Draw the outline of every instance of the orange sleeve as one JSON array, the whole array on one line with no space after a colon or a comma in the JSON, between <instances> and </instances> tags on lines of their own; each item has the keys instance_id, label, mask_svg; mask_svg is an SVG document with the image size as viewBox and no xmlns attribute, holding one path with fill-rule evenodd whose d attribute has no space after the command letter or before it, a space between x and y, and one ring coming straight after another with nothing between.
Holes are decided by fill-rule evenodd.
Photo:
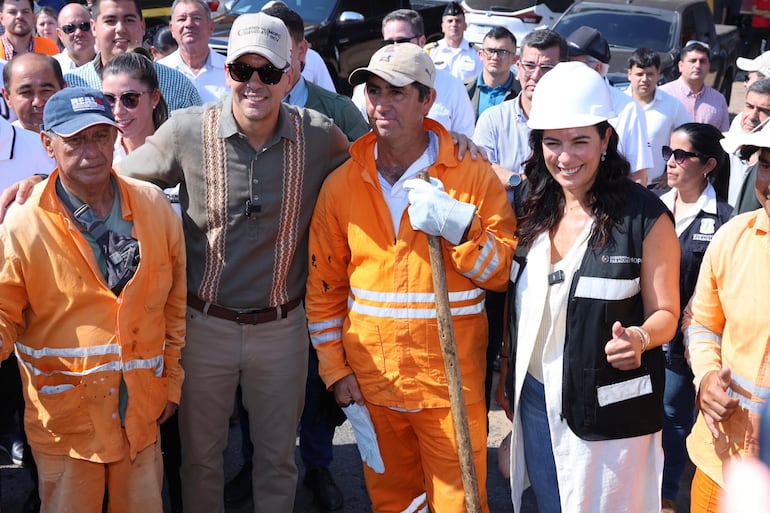
<instances>
[{"instance_id":1,"label":"orange sleeve","mask_svg":"<svg viewBox=\"0 0 770 513\"><path fill-rule=\"evenodd\" d=\"M61 51L58 47L55 42L50 39L46 38L40 37L35 36L34 47L34 53L40 53L45 54L51 56L59 54Z\"/></svg>"}]
</instances>

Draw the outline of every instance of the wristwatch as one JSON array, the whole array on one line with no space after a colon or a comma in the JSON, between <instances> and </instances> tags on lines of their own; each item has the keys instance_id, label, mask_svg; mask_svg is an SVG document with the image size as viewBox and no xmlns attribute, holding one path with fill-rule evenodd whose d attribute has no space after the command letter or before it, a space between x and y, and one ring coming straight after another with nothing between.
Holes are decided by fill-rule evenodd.
<instances>
[{"instance_id":1,"label":"wristwatch","mask_svg":"<svg viewBox=\"0 0 770 513\"><path fill-rule=\"evenodd\" d=\"M509 177L507 182L505 186L506 190L511 190L513 189L521 183L522 179L521 180L521 175L518 173L512 173Z\"/></svg>"}]
</instances>

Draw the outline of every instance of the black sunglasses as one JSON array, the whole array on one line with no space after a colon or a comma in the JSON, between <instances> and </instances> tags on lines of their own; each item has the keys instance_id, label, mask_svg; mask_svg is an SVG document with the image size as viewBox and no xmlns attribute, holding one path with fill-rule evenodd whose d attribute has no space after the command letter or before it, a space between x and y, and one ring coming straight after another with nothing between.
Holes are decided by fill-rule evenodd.
<instances>
[{"instance_id":1,"label":"black sunglasses","mask_svg":"<svg viewBox=\"0 0 770 513\"><path fill-rule=\"evenodd\" d=\"M416 37L399 37L401 38L387 39L382 40L383 47L384 46L395 44L409 43Z\"/></svg>"},{"instance_id":2,"label":"black sunglasses","mask_svg":"<svg viewBox=\"0 0 770 513\"><path fill-rule=\"evenodd\" d=\"M62 26L61 29L65 34L70 35L74 33L78 28L83 32L91 32L91 26L89 21L85 21L76 25L74 24L67 24Z\"/></svg>"},{"instance_id":3,"label":"black sunglasses","mask_svg":"<svg viewBox=\"0 0 770 513\"><path fill-rule=\"evenodd\" d=\"M241 62L235 62L227 65L229 73L232 79L238 82L248 82L255 71L258 75L260 81L266 85L274 85L280 82L286 70L277 68L269 63L259 67L254 67L248 64Z\"/></svg>"},{"instance_id":4,"label":"black sunglasses","mask_svg":"<svg viewBox=\"0 0 770 513\"><path fill-rule=\"evenodd\" d=\"M138 106L140 99L143 94L148 94L152 91L135 92L131 91L129 92L125 92L119 95L119 100L125 108L132 110ZM114 109L117 99L115 95L107 93L104 93L104 97L111 109Z\"/></svg>"},{"instance_id":5,"label":"black sunglasses","mask_svg":"<svg viewBox=\"0 0 770 513\"><path fill-rule=\"evenodd\" d=\"M675 160L677 164L682 165L690 158L696 157L703 161L707 160L709 158L707 156L699 153L686 151L681 149L673 149L668 146L662 146L661 150L662 158L667 162L673 154Z\"/></svg>"}]
</instances>

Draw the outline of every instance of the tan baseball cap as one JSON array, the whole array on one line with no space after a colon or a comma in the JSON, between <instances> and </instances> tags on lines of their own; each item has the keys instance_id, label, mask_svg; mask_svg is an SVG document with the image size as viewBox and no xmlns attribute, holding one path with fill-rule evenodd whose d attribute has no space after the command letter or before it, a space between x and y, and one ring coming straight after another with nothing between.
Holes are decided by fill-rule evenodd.
<instances>
[{"instance_id":1,"label":"tan baseball cap","mask_svg":"<svg viewBox=\"0 0 770 513\"><path fill-rule=\"evenodd\" d=\"M369 75L373 74L381 78L393 86L402 87L415 82L428 86L433 87L435 76L435 67L429 55L419 46L411 43L397 43L384 46L373 55L368 66L354 70L349 77L349 82L353 87L366 81Z\"/></svg>"},{"instance_id":2,"label":"tan baseball cap","mask_svg":"<svg viewBox=\"0 0 770 513\"><path fill-rule=\"evenodd\" d=\"M285 69L290 65L291 41L288 30L283 22L277 18L261 12L244 14L236 18L232 26L229 37L226 64L230 64L242 56L248 54L257 54L267 59L274 66L279 69Z\"/></svg>"}]
</instances>

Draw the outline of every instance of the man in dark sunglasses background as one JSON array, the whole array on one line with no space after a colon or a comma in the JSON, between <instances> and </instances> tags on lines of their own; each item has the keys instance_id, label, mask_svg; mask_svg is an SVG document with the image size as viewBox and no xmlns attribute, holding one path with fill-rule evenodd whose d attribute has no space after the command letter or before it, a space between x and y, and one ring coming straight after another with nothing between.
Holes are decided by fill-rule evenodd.
<instances>
[{"instance_id":1,"label":"man in dark sunglasses background","mask_svg":"<svg viewBox=\"0 0 770 513\"><path fill-rule=\"evenodd\" d=\"M63 73L67 73L91 61L95 56L95 41L91 25L90 12L79 3L72 3L67 5L59 12L57 34L65 49L54 57L61 65Z\"/></svg>"},{"instance_id":2,"label":"man in dark sunglasses background","mask_svg":"<svg viewBox=\"0 0 770 513\"><path fill-rule=\"evenodd\" d=\"M145 30L145 22L142 16L138 0L95 0L92 7L93 23L92 27L99 51L91 62L81 66L66 74L65 78L69 86L81 86L101 90L101 72L105 64L113 57L124 53L141 45ZM166 101L170 112L179 109L202 104L201 97L190 80L178 71L154 62L162 95Z\"/></svg>"},{"instance_id":3,"label":"man in dark sunglasses background","mask_svg":"<svg viewBox=\"0 0 770 513\"><path fill-rule=\"evenodd\" d=\"M179 184L188 259L187 336L183 365L187 376L178 413L183 457L181 469L184 513L224 513L224 469L223 454L237 385L241 386L243 403L250 416L250 434L254 445L253 462L254 513L290 512L293 508L298 473L295 461L296 428L303 409L309 345L303 301L307 271L307 234L313 207L323 179L348 156L348 138L330 119L314 111L281 103L293 84L290 34L281 20L262 13L240 15L233 24L229 37L226 74L231 93L206 106L178 111L120 164L122 173L167 187Z\"/></svg>"},{"instance_id":4,"label":"man in dark sunglasses background","mask_svg":"<svg viewBox=\"0 0 770 513\"><path fill-rule=\"evenodd\" d=\"M499 26L491 29L484 37L482 44L482 49L477 52L483 64L482 72L477 76L466 82L466 87L477 119L487 108L515 98L522 88L511 69L518 60L516 53L516 38L506 27Z\"/></svg>"},{"instance_id":5,"label":"man in dark sunglasses background","mask_svg":"<svg viewBox=\"0 0 770 513\"><path fill-rule=\"evenodd\" d=\"M711 124L717 127L720 131L725 132L729 130L730 122L728 108L725 98L720 92L705 83L706 78L710 70L710 48L707 44L697 41L690 41L682 49L678 66L680 77L676 80L662 85L660 89L676 98L684 105L694 122Z\"/></svg>"}]
</instances>

